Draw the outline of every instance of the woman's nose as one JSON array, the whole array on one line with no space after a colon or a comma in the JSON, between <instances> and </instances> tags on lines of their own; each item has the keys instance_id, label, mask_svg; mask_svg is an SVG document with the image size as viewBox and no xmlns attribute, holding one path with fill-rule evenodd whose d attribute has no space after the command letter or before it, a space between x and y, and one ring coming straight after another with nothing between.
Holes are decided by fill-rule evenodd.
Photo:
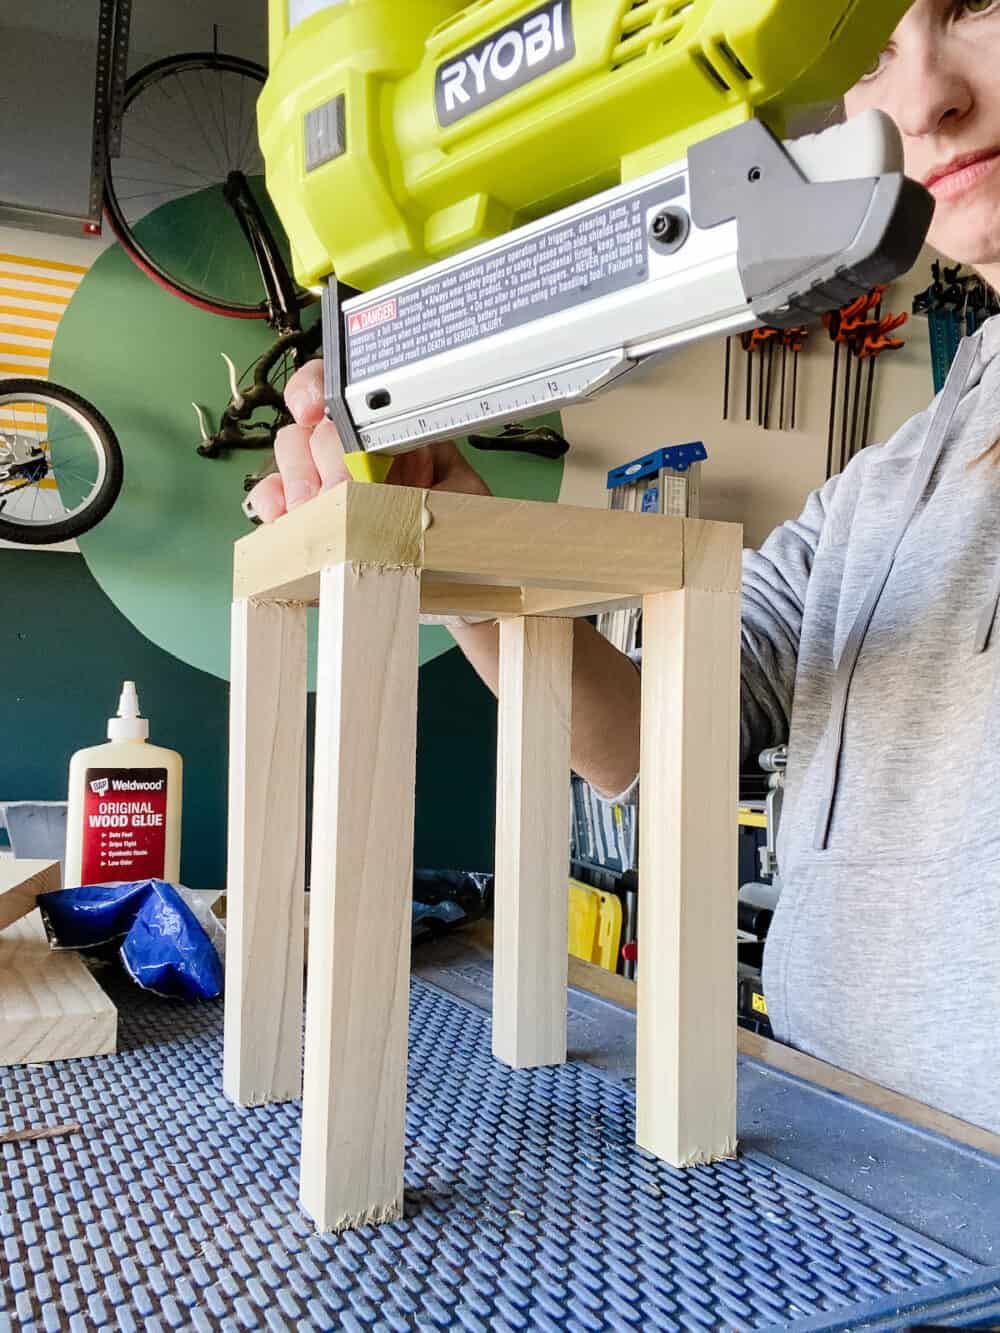
<instances>
[{"instance_id":1,"label":"woman's nose","mask_svg":"<svg viewBox=\"0 0 1000 1333\"><path fill-rule=\"evenodd\" d=\"M894 105L889 110L904 136L922 138L938 133L950 122L958 122L966 116L974 104L974 94L967 72L936 43L927 43L925 49L899 64L907 70L894 92Z\"/></svg>"}]
</instances>

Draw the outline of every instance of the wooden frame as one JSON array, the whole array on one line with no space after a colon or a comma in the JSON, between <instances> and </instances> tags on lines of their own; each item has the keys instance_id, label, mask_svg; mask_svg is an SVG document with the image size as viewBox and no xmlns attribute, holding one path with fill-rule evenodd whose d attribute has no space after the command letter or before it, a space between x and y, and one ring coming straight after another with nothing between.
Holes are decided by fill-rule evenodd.
<instances>
[{"instance_id":1,"label":"wooden frame","mask_svg":"<svg viewBox=\"0 0 1000 1333\"><path fill-rule=\"evenodd\" d=\"M496 616L501 624L497 829L494 1054L517 1068L562 1062L566 1054L566 894L572 617L643 601L645 613L641 774L643 875L637 1098L637 1141L676 1166L711 1160L735 1151L736 845L740 528L728 524L347 482L237 543L235 551L229 908L225 1089L242 1105L297 1097L301 996L301 841L304 759L304 607L320 604L316 758L300 1200L321 1230L335 1230L401 1215L410 921L418 613ZM283 811L262 840L261 823L276 801Z\"/></svg>"},{"instance_id":2,"label":"wooden frame","mask_svg":"<svg viewBox=\"0 0 1000 1333\"><path fill-rule=\"evenodd\" d=\"M60 889L61 875L59 861L0 859L0 1068L115 1053L117 1035L117 1011L79 955L73 951L51 949L36 903L38 896Z\"/></svg>"}]
</instances>

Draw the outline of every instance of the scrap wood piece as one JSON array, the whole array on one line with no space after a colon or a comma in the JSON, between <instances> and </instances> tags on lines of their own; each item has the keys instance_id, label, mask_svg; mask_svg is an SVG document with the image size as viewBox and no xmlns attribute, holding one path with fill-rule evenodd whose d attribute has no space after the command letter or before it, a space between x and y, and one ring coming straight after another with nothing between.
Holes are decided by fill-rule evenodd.
<instances>
[{"instance_id":1,"label":"scrap wood piece","mask_svg":"<svg viewBox=\"0 0 1000 1333\"><path fill-rule=\"evenodd\" d=\"M0 1067L114 1053L116 1049L117 1010L78 954L71 951L54 951L50 948L39 911L35 910L0 934Z\"/></svg>"},{"instance_id":2,"label":"scrap wood piece","mask_svg":"<svg viewBox=\"0 0 1000 1333\"><path fill-rule=\"evenodd\" d=\"M57 890L61 887L60 862L37 859L22 859L6 858L0 860L0 932L35 909L37 895Z\"/></svg>"},{"instance_id":3,"label":"scrap wood piece","mask_svg":"<svg viewBox=\"0 0 1000 1333\"><path fill-rule=\"evenodd\" d=\"M0 1145L10 1143L29 1142L65 1136L80 1131L82 1126L75 1122L68 1122L49 1126L32 1126L19 1130L0 1131Z\"/></svg>"}]
</instances>

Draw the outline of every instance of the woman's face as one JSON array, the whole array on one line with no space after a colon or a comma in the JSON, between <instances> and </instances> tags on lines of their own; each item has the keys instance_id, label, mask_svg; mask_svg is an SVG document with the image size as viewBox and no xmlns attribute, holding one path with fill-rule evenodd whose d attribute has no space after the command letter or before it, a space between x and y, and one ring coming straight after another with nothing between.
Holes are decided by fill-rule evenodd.
<instances>
[{"instance_id":1,"label":"woman's face","mask_svg":"<svg viewBox=\"0 0 1000 1333\"><path fill-rule=\"evenodd\" d=\"M845 100L848 116L873 107L891 115L903 135L907 175L927 185L937 201L929 241L950 258L980 267L1000 264L1000 0L917 0L897 28L873 71L850 91Z\"/></svg>"}]
</instances>

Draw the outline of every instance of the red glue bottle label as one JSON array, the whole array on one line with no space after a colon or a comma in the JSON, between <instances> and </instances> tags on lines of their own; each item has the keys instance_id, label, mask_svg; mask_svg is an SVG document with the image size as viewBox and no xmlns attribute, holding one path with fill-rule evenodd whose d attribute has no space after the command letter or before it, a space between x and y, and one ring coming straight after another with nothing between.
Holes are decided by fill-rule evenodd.
<instances>
[{"instance_id":1,"label":"red glue bottle label","mask_svg":"<svg viewBox=\"0 0 1000 1333\"><path fill-rule=\"evenodd\" d=\"M83 811L82 859L80 884L165 878L168 777L166 768L87 768L85 775Z\"/></svg>"}]
</instances>

